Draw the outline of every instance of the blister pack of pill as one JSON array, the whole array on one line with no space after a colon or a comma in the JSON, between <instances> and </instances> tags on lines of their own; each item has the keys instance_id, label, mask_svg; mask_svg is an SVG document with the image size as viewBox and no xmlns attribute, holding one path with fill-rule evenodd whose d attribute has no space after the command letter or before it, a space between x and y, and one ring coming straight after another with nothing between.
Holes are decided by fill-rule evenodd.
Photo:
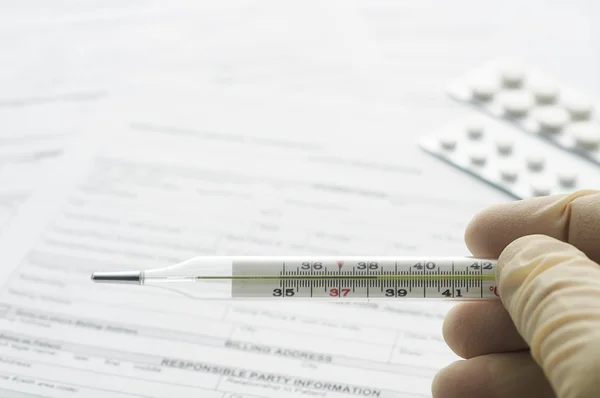
<instances>
[{"instance_id":1,"label":"blister pack of pill","mask_svg":"<svg viewBox=\"0 0 600 398\"><path fill-rule=\"evenodd\" d=\"M574 153L600 165L600 123L598 117L598 102L588 94L581 90L570 86L534 68L528 67L517 61L511 60L498 60L486 64L451 83L447 89L450 96L456 100L470 105L498 119L509 122L525 132L549 142L564 150Z\"/></svg>"},{"instance_id":2,"label":"blister pack of pill","mask_svg":"<svg viewBox=\"0 0 600 398\"><path fill-rule=\"evenodd\" d=\"M548 143L541 142L534 137L528 136L509 125L480 118L475 118L470 120L453 123L419 139L421 148L433 155L478 178L518 199L566 193L581 189L596 189L600 184L600 168L594 164Z\"/></svg>"}]
</instances>

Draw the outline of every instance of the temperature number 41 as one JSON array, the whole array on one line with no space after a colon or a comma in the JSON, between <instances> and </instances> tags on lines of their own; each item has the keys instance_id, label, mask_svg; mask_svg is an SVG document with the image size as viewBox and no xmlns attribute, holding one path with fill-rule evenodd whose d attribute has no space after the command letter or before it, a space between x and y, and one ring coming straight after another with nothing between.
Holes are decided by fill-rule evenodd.
<instances>
[{"instance_id":1,"label":"temperature number 41","mask_svg":"<svg viewBox=\"0 0 600 398\"><path fill-rule=\"evenodd\" d=\"M446 297L452 297L452 292L449 290L451 289L446 289L443 293L442 291L442 295ZM455 297L462 297L462 291L461 289L457 289L455 292Z\"/></svg>"}]
</instances>

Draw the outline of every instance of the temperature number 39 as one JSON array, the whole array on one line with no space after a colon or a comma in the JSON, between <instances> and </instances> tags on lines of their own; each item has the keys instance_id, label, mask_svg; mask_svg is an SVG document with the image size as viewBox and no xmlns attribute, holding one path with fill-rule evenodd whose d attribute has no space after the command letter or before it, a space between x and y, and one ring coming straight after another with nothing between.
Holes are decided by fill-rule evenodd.
<instances>
[{"instance_id":1,"label":"temperature number 39","mask_svg":"<svg viewBox=\"0 0 600 398\"><path fill-rule=\"evenodd\" d=\"M401 289L397 290L391 289L386 289L385 294L388 297L403 297L407 296L408 293L406 289Z\"/></svg>"}]
</instances>

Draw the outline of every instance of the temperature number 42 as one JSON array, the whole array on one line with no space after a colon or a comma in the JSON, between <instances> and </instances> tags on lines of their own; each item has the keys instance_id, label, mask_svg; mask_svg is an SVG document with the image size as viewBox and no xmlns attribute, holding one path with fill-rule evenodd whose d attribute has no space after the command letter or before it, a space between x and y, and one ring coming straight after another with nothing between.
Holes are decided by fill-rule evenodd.
<instances>
[{"instance_id":1,"label":"temperature number 42","mask_svg":"<svg viewBox=\"0 0 600 398\"><path fill-rule=\"evenodd\" d=\"M492 268L492 263L490 262L485 261L483 262L474 262L471 266L470 264L470 268L477 270L482 269L487 270L491 270Z\"/></svg>"}]
</instances>

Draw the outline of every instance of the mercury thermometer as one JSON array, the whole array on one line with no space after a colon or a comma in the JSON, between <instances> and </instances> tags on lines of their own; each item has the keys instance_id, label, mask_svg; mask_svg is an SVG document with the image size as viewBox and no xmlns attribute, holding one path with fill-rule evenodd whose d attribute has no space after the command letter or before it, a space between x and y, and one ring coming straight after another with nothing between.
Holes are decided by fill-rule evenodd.
<instances>
[{"instance_id":1,"label":"mercury thermometer","mask_svg":"<svg viewBox=\"0 0 600 398\"><path fill-rule=\"evenodd\" d=\"M100 283L114 283L158 287L176 292L195 299L277 299L282 300L305 299L351 300L408 299L442 299L465 300L497 299L496 276L496 260L470 257L386 257L282 256L205 256L193 258L178 264L166 267L146 270L92 273L91 280Z\"/></svg>"}]
</instances>

